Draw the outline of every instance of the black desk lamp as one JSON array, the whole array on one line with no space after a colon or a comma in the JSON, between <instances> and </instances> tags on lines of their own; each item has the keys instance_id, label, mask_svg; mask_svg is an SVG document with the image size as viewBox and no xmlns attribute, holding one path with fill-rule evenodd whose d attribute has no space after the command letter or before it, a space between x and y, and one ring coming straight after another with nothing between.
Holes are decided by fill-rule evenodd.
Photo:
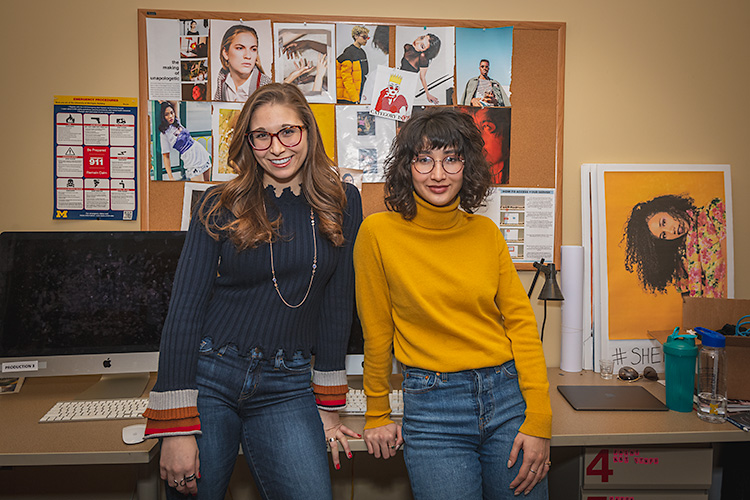
<instances>
[{"instance_id":1,"label":"black desk lamp","mask_svg":"<svg viewBox=\"0 0 750 500\"><path fill-rule=\"evenodd\" d=\"M565 300L556 280L556 271L554 263L544 264L544 259L541 259L540 262L534 262L533 266L537 269L528 292L529 299L535 286L540 273L544 273L545 279L543 287L537 299L544 301L544 316L540 334L540 338L543 342L543 334L547 316L547 300L561 301Z\"/></svg>"}]
</instances>

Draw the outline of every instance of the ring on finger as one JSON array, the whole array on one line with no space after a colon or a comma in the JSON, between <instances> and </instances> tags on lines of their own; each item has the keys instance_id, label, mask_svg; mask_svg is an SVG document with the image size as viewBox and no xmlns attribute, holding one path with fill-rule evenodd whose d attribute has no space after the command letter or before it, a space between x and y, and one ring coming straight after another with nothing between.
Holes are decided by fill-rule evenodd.
<instances>
[{"instance_id":1,"label":"ring on finger","mask_svg":"<svg viewBox=\"0 0 750 500\"><path fill-rule=\"evenodd\" d=\"M532 469L529 469L529 473L530 472L534 474L538 474L536 473L538 472Z\"/></svg>"},{"instance_id":2,"label":"ring on finger","mask_svg":"<svg viewBox=\"0 0 750 500\"><path fill-rule=\"evenodd\" d=\"M190 482L196 480L196 474L194 473L192 474L187 476L182 479L187 483L188 482Z\"/></svg>"},{"instance_id":3,"label":"ring on finger","mask_svg":"<svg viewBox=\"0 0 750 500\"><path fill-rule=\"evenodd\" d=\"M332 437L328 439L328 442L332 444L336 442L336 438L334 437Z\"/></svg>"},{"instance_id":4,"label":"ring on finger","mask_svg":"<svg viewBox=\"0 0 750 500\"><path fill-rule=\"evenodd\" d=\"M173 481L175 485L174 487L180 486L179 485L179 481L175 479L173 479Z\"/></svg>"},{"instance_id":5,"label":"ring on finger","mask_svg":"<svg viewBox=\"0 0 750 500\"><path fill-rule=\"evenodd\" d=\"M552 464L551 461L548 461L544 464L547 465L549 467L551 467Z\"/></svg>"}]
</instances>

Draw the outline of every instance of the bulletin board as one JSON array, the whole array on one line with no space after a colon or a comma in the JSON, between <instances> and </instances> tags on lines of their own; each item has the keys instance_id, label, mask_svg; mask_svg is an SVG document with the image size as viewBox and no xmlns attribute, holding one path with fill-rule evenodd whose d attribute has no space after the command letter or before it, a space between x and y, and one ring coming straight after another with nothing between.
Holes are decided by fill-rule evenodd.
<instances>
[{"instance_id":1,"label":"bulletin board","mask_svg":"<svg viewBox=\"0 0 750 500\"><path fill-rule=\"evenodd\" d=\"M395 48L395 26L419 26L481 28L513 27L511 99L512 103L510 153L511 172L508 187L555 189L554 236L554 260L559 266L561 241L562 171L565 43L566 24L559 22L512 22L508 21L424 19L418 21L402 18L374 18L226 12L159 10L139 9L138 14L139 38L139 135L142 153L140 157L141 230L174 230L180 228L184 191L183 182L152 181L150 176L149 119L148 54L146 29L147 19L202 19L248 21L269 20L273 23L332 23L389 25L390 29L390 46ZM385 210L383 183L363 183L361 189L364 215ZM397 66L397 50L390 50L390 67ZM518 270L533 270L533 264L516 263ZM464 90L454 89L453 100L459 99ZM273 68L266 68L266 72L271 76Z\"/></svg>"}]
</instances>

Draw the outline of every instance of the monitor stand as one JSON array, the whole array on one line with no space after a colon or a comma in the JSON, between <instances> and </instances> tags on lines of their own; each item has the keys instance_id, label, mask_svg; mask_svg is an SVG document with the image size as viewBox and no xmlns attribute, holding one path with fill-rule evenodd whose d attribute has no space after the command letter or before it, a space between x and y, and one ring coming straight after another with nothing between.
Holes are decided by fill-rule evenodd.
<instances>
[{"instance_id":1,"label":"monitor stand","mask_svg":"<svg viewBox=\"0 0 750 500\"><path fill-rule=\"evenodd\" d=\"M150 373L146 372L144 373L116 374L108 374L102 375L99 381L76 397L77 400L92 400L111 399L138 398L142 396L150 379Z\"/></svg>"}]
</instances>

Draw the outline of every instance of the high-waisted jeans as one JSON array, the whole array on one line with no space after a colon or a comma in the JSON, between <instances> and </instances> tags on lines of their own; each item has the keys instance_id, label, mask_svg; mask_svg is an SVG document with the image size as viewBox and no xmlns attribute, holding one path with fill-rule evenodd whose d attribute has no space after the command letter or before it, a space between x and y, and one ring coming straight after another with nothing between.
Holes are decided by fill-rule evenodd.
<instances>
[{"instance_id":1,"label":"high-waisted jeans","mask_svg":"<svg viewBox=\"0 0 750 500\"><path fill-rule=\"evenodd\" d=\"M436 372L410 367L403 368L404 416L403 420L404 456L415 500L494 500L514 498L514 491L510 489L510 483L518 474L524 455L520 453L514 466L509 469L507 465L514 440L523 421L526 406L520 390L514 362L510 361L500 366L449 373ZM546 477L525 498L538 500L549 498Z\"/></svg>"},{"instance_id":2,"label":"high-waisted jeans","mask_svg":"<svg viewBox=\"0 0 750 500\"><path fill-rule=\"evenodd\" d=\"M269 500L330 500L332 495L324 431L311 388L311 361L297 352L291 359L284 359L284 353L280 351L269 361L257 350L243 357L232 344L214 350L210 339L203 339L197 368L198 402L202 432L197 438L201 477L198 482L198 498L202 500L223 500L238 454L240 444L261 496ZM170 487L169 498L186 498Z\"/></svg>"}]
</instances>

